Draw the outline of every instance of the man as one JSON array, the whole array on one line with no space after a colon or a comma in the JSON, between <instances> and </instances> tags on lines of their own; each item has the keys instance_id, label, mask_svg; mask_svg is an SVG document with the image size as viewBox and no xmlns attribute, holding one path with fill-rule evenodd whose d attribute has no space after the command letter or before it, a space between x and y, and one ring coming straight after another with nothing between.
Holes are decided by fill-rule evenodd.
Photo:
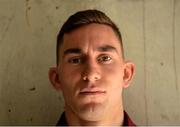
<instances>
[{"instance_id":1,"label":"man","mask_svg":"<svg viewBox=\"0 0 180 127\"><path fill-rule=\"evenodd\" d=\"M50 68L49 73L49 78L52 84L57 91L62 91L65 102L65 110L60 119L57 125L91 125L135 125L130 119L127 114L124 110L123 106L122 95L123 88L127 88L133 76L135 67L133 63L124 59L123 47L121 35L117 27L103 12L96 10L84 10L76 13L69 18L62 27L58 35L57 40L57 66Z\"/></svg>"}]
</instances>

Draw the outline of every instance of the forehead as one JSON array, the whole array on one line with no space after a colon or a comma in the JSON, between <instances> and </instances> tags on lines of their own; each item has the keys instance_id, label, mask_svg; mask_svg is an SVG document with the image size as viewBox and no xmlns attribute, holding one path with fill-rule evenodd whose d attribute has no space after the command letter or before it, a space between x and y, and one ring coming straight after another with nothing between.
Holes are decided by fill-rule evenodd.
<instances>
[{"instance_id":1,"label":"forehead","mask_svg":"<svg viewBox=\"0 0 180 127\"><path fill-rule=\"evenodd\" d=\"M93 23L93 24L86 25L76 29L68 33L65 33L63 38L63 42L60 50L61 52L61 53L65 50L69 48L79 48L82 50L87 50L88 48L95 49L98 47L105 45L110 45L114 47L118 50L121 51L120 44L119 40L120 41L117 36L114 32L112 28L110 26L106 25Z\"/></svg>"}]
</instances>

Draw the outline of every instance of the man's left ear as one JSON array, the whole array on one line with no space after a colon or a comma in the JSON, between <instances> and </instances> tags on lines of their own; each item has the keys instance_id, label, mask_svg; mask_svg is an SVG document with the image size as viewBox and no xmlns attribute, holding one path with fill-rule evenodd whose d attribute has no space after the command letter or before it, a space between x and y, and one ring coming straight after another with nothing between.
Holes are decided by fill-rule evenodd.
<instances>
[{"instance_id":1,"label":"man's left ear","mask_svg":"<svg viewBox=\"0 0 180 127\"><path fill-rule=\"evenodd\" d=\"M124 66L124 73L123 80L124 84L123 82L123 87L126 88L129 86L132 79L134 75L135 71L135 66L132 62L128 61L125 61Z\"/></svg>"}]
</instances>

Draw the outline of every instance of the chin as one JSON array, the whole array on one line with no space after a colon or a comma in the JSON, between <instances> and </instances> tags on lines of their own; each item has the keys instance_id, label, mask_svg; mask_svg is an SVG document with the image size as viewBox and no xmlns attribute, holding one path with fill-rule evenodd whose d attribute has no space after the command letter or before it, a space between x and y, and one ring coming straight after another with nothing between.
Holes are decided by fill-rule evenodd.
<instances>
[{"instance_id":1,"label":"chin","mask_svg":"<svg viewBox=\"0 0 180 127\"><path fill-rule=\"evenodd\" d=\"M85 105L84 105L80 108L78 112L77 112L79 117L83 120L90 121L98 121L102 119L102 116L106 116L105 115L106 108L105 105L104 105L100 103L90 103Z\"/></svg>"}]
</instances>

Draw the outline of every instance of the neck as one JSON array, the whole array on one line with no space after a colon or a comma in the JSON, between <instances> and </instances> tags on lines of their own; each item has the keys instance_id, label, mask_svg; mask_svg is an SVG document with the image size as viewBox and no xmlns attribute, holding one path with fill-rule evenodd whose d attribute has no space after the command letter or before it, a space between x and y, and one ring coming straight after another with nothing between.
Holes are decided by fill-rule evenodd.
<instances>
[{"instance_id":1,"label":"neck","mask_svg":"<svg viewBox=\"0 0 180 127\"><path fill-rule=\"evenodd\" d=\"M66 111L65 109L65 114L68 125L83 126L96 126L109 125L113 126L112 125L120 126L118 125L123 125L124 115L123 107L118 107L111 109L108 113L102 114L103 119L95 121L91 121L85 120L81 118L78 117L73 111L68 109Z\"/></svg>"}]
</instances>

